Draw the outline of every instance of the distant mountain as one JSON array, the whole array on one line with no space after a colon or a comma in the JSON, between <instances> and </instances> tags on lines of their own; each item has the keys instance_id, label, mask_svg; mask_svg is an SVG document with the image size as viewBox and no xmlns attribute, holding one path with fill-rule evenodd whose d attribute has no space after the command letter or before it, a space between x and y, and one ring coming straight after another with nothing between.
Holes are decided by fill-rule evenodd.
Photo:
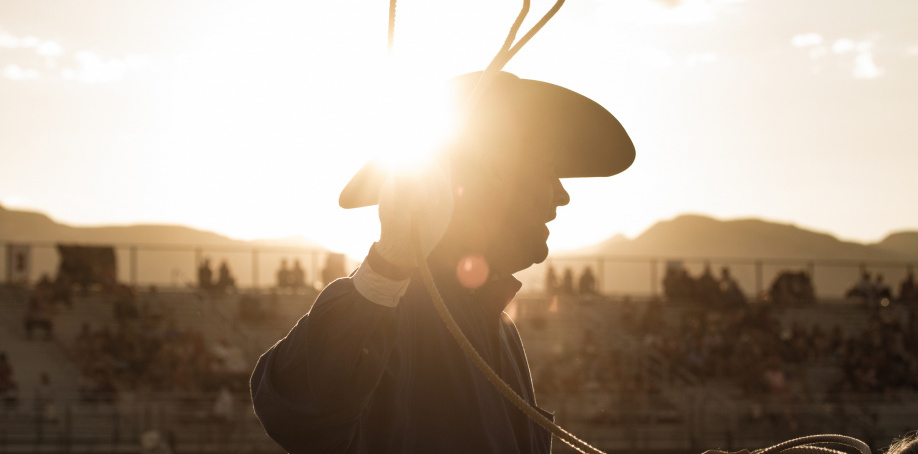
<instances>
[{"instance_id":1,"label":"distant mountain","mask_svg":"<svg viewBox=\"0 0 918 454\"><path fill-rule=\"evenodd\" d=\"M570 252L620 256L642 256L684 258L839 259L846 260L905 260L918 258L918 232L901 232L890 235L878 244L867 244L842 241L829 234L811 231L788 224L775 223L756 219L721 220L699 215L683 215L673 219L659 222L632 240L624 239L619 234L595 245Z\"/></svg>"},{"instance_id":2,"label":"distant mountain","mask_svg":"<svg viewBox=\"0 0 918 454\"><path fill-rule=\"evenodd\" d=\"M262 246L273 247L322 248L319 244L302 237L293 237L282 239L247 241L233 239L213 232L175 225L140 225L93 227L74 227L59 223L40 213L7 209L0 206L0 240L14 242L88 243L93 244L140 245L235 246Z\"/></svg>"},{"instance_id":3,"label":"distant mountain","mask_svg":"<svg viewBox=\"0 0 918 454\"><path fill-rule=\"evenodd\" d=\"M43 274L55 275L58 265L58 255L53 246L59 243L115 246L119 279L128 280L136 272L138 282L177 285L191 285L195 280L197 259L209 259L214 267L220 261L226 260L241 286L249 285L255 278L262 284L274 282L276 270L281 260L300 260L306 268L310 280L318 279L325 248L303 237L249 241L237 240L212 232L174 225L142 225L91 227L74 227L59 223L40 213L6 209L0 206L0 242L32 244L32 280ZM137 268L132 267L128 246L137 246ZM251 251L257 247L261 253L256 256ZM0 250L0 258L5 257L4 252ZM253 262L257 258L257 267Z\"/></svg>"}]
</instances>

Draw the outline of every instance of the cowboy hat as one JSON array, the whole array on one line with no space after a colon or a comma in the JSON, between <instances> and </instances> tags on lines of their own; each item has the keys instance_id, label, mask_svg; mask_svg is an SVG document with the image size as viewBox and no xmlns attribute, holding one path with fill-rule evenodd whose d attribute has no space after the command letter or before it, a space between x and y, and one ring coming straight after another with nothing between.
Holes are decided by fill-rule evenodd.
<instances>
[{"instance_id":1,"label":"cowboy hat","mask_svg":"<svg viewBox=\"0 0 918 454\"><path fill-rule=\"evenodd\" d=\"M526 154L541 155L550 160L559 178L602 177L615 175L627 169L635 159L634 145L623 127L614 116L599 104L584 96L560 86L540 81L519 78L511 73L500 72L493 79L469 111L459 139L476 143L513 135ZM377 204L379 190L390 172L384 167L372 161L364 165L351 179L339 195L339 205L343 208L355 208ZM481 71L456 77L452 81L461 99L472 93L481 78ZM470 153L471 146L451 147L451 153Z\"/></svg>"}]
</instances>

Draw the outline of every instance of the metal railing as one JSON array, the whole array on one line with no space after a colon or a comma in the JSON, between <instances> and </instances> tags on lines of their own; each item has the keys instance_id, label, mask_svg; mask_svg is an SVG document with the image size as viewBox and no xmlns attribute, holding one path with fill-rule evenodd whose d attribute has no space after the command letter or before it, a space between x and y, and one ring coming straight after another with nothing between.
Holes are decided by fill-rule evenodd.
<instances>
[{"instance_id":1,"label":"metal railing","mask_svg":"<svg viewBox=\"0 0 918 454\"><path fill-rule=\"evenodd\" d=\"M600 293L642 296L659 296L668 264L677 262L686 268L692 276L699 276L706 265L710 267L715 277L719 277L722 268L726 267L748 298L756 299L766 291L780 272L787 271L804 271L808 273L818 296L822 300L841 299L847 289L859 279L862 269L884 275L885 282L894 289L917 260L888 261L778 258L756 259L733 257L688 257L586 255L551 255L545 263L533 266L516 275L525 283L524 291L542 291L548 267L554 267L559 279L567 268L574 274L574 285L587 267L593 270L596 280L596 288ZM119 281L141 286L186 287L197 285L197 268L205 259L209 259L215 275L219 263L226 260L239 288L263 289L276 286L276 276L282 259L290 265L298 259L305 272L307 285L321 287L323 266L330 252L322 249L293 247L136 244L84 244L114 247ZM9 280L11 261L6 245L26 245L30 252L27 280L34 283L44 273L52 277L56 274L59 261L55 243L45 242L11 242L0 238L0 279ZM344 272L352 271L359 262L347 259Z\"/></svg>"}]
</instances>

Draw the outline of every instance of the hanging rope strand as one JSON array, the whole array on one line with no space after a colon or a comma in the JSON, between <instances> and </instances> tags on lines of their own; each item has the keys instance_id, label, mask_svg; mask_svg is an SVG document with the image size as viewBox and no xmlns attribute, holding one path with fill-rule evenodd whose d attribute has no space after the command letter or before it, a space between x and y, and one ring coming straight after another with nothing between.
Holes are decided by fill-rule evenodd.
<instances>
[{"instance_id":1,"label":"hanging rope strand","mask_svg":"<svg viewBox=\"0 0 918 454\"><path fill-rule=\"evenodd\" d=\"M396 6L397 0L390 0L389 6L388 25L388 47L387 47L389 55L393 54L394 44L395 27L396 11Z\"/></svg>"},{"instance_id":2,"label":"hanging rope strand","mask_svg":"<svg viewBox=\"0 0 918 454\"><path fill-rule=\"evenodd\" d=\"M486 69L479 78L473 90L464 101L464 111L470 112L480 97L496 76L516 53L550 20L563 4L565 0L557 0L553 6L524 36L521 40L508 49L503 48L492 60ZM505 43L512 41L529 10L529 0L524 0L524 4L521 12L518 16L516 21L512 27Z\"/></svg>"},{"instance_id":3,"label":"hanging rope strand","mask_svg":"<svg viewBox=\"0 0 918 454\"><path fill-rule=\"evenodd\" d=\"M530 0L524 0L522 8L516 19L512 25L505 40L505 41L495 56L495 59L506 52L508 52L516 39L518 31L529 12L530 8ZM494 59L492 59L492 64L494 63Z\"/></svg>"},{"instance_id":4,"label":"hanging rope strand","mask_svg":"<svg viewBox=\"0 0 918 454\"><path fill-rule=\"evenodd\" d=\"M518 51L555 15L564 3L566 0L558 0L549 11L509 50L505 56L505 61L501 64L501 68L514 57Z\"/></svg>"}]
</instances>

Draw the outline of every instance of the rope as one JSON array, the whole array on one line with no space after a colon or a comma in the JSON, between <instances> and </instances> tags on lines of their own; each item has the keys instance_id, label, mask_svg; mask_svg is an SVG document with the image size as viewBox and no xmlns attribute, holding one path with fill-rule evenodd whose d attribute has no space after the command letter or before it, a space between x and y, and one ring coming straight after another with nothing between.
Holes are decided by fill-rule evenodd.
<instances>
[{"instance_id":1,"label":"rope","mask_svg":"<svg viewBox=\"0 0 918 454\"><path fill-rule=\"evenodd\" d=\"M414 229L417 243L419 270L423 281L436 309L447 328L465 354L485 377L502 395L525 415L558 438L580 452L588 454L604 454L602 451L581 440L540 413L535 407L520 396L505 382L499 377L481 356L464 334L449 311L434 281L420 242L415 224ZM469 112L493 79L516 54L557 12L566 0L557 0L553 6L520 40L513 44L519 29L529 11L531 0L523 0L523 6L500 49L477 82L476 86L465 101ZM861 454L871 454L869 447L864 443L856 438L835 434L823 434L797 438L766 448L753 451L753 454L842 454L846 452L818 445L838 445ZM391 55L393 49L397 0L390 0L388 28L388 50Z\"/></svg>"},{"instance_id":2,"label":"rope","mask_svg":"<svg viewBox=\"0 0 918 454\"><path fill-rule=\"evenodd\" d=\"M582 440L547 418L522 397L497 375L466 337L449 311L435 283L418 239L416 244L418 252L419 271L434 306L449 331L465 354L492 385L511 403L533 421L579 452L589 454L604 454L603 452ZM849 452L860 454L871 454L870 448L859 439L839 434L822 434L802 437L786 441L770 447L752 451L752 454L845 454ZM834 449L820 445L836 445L848 450Z\"/></svg>"},{"instance_id":3,"label":"rope","mask_svg":"<svg viewBox=\"0 0 918 454\"><path fill-rule=\"evenodd\" d=\"M566 0L557 0L553 6L517 43L510 46L529 10L530 0L524 0L522 9L506 38L504 44L481 75L474 88L465 101L466 107L464 111L468 113L492 81L509 61L554 15L560 8Z\"/></svg>"},{"instance_id":4,"label":"rope","mask_svg":"<svg viewBox=\"0 0 918 454\"><path fill-rule=\"evenodd\" d=\"M581 440L547 418L521 397L507 384L500 378L480 355L464 334L451 314L437 288L421 247L419 236L415 235L418 239L417 244L419 268L421 276L436 309L447 328L466 355L491 384L510 402L532 420L581 453L592 454L604 454L602 451Z\"/></svg>"},{"instance_id":5,"label":"rope","mask_svg":"<svg viewBox=\"0 0 918 454\"><path fill-rule=\"evenodd\" d=\"M860 454L871 454L870 448L865 443L858 439L844 435L834 434L822 434L802 437L786 441L770 447L754 451L753 454L775 454L780 453L791 454L795 453L806 454L816 454L828 452L835 453L843 453L848 451L842 451L819 446L821 444L839 445L854 451Z\"/></svg>"},{"instance_id":6,"label":"rope","mask_svg":"<svg viewBox=\"0 0 918 454\"><path fill-rule=\"evenodd\" d=\"M390 0L389 6L388 27L388 51L391 56L394 46L395 25L396 13L396 6L397 0Z\"/></svg>"}]
</instances>

